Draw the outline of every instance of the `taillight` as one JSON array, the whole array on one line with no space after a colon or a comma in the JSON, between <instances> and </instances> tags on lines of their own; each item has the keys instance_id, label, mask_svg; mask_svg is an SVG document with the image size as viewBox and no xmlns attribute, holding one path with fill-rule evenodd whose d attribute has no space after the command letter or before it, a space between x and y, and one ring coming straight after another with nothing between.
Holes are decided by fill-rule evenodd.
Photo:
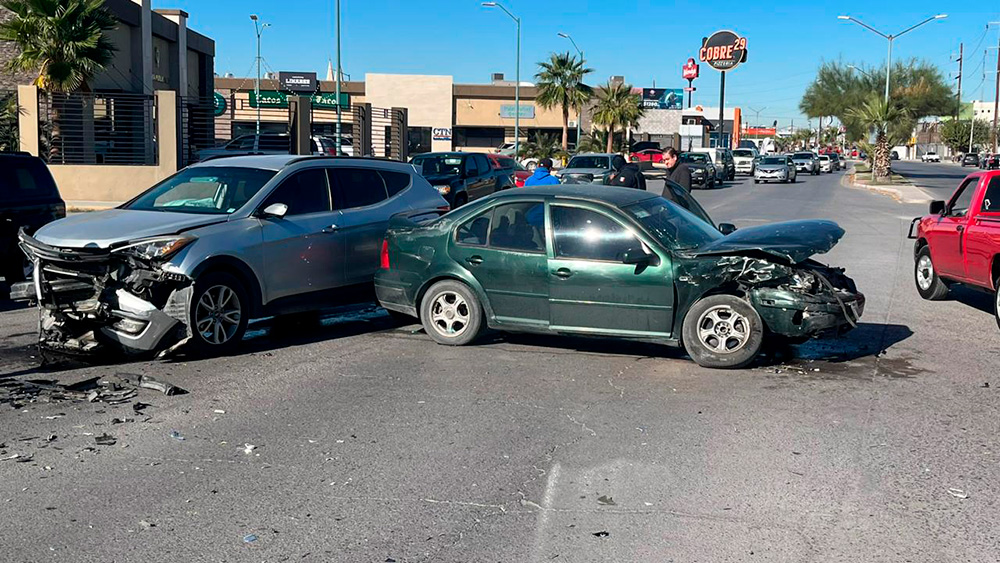
<instances>
[{"instance_id":1,"label":"taillight","mask_svg":"<svg viewBox=\"0 0 1000 563\"><path fill-rule=\"evenodd\" d=\"M383 239L380 256L380 269L390 269L390 264L388 244L388 239Z\"/></svg>"},{"instance_id":2,"label":"taillight","mask_svg":"<svg viewBox=\"0 0 1000 563\"><path fill-rule=\"evenodd\" d=\"M327 154L331 156L337 156L337 152L335 147L332 146L328 146L326 150Z\"/></svg>"}]
</instances>

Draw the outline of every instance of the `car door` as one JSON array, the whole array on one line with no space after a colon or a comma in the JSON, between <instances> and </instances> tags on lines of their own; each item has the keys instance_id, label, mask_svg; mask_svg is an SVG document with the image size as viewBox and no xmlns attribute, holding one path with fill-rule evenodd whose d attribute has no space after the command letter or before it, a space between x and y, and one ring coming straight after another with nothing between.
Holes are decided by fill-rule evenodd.
<instances>
[{"instance_id":1,"label":"car door","mask_svg":"<svg viewBox=\"0 0 1000 563\"><path fill-rule=\"evenodd\" d=\"M502 325L544 328L549 323L549 310L544 202L537 198L500 203L465 221L456 228L454 242L450 250L452 258L471 273L483 288L497 323Z\"/></svg>"},{"instance_id":2,"label":"car door","mask_svg":"<svg viewBox=\"0 0 1000 563\"><path fill-rule=\"evenodd\" d=\"M345 285L354 285L373 282L374 275L379 267L381 243L385 236L389 218L393 215L411 209L404 199L397 197L389 198L385 180L378 168L359 166L332 167L328 169L332 185L334 208L340 212L336 228L346 237L347 245L344 257Z\"/></svg>"},{"instance_id":3,"label":"car door","mask_svg":"<svg viewBox=\"0 0 1000 563\"><path fill-rule=\"evenodd\" d=\"M550 242L550 257L548 261L550 317L550 327L552 331L629 336L670 337L672 332L674 292L670 257L637 234L637 230L601 206L582 203L553 203L548 205L548 234ZM655 256L656 260L648 265L623 264L624 252L642 250Z\"/></svg>"},{"instance_id":4,"label":"car door","mask_svg":"<svg viewBox=\"0 0 1000 563\"><path fill-rule=\"evenodd\" d=\"M1000 246L1000 176L993 176L985 187L982 199L973 198L973 205L978 210L966 228L964 245L965 253L966 276L970 282L982 287L994 287L993 270L993 263L997 250Z\"/></svg>"},{"instance_id":5,"label":"car door","mask_svg":"<svg viewBox=\"0 0 1000 563\"><path fill-rule=\"evenodd\" d=\"M485 155L478 154L470 156L475 161L476 171L476 177L474 183L475 196L469 199L477 199L491 194L499 189L498 176L492 169L492 167Z\"/></svg>"},{"instance_id":6,"label":"car door","mask_svg":"<svg viewBox=\"0 0 1000 563\"><path fill-rule=\"evenodd\" d=\"M341 284L343 277L343 255L346 244L345 234L335 229L339 213L332 210L330 189L324 168L311 168L293 173L272 192L258 209L258 214L272 204L281 203L288 206L288 212L281 218L261 216L259 220L261 226L264 262L265 266L263 276L267 301L290 296L333 288Z\"/></svg>"},{"instance_id":7,"label":"car door","mask_svg":"<svg viewBox=\"0 0 1000 563\"><path fill-rule=\"evenodd\" d=\"M964 243L965 230L968 222L967 216L979 180L977 176L964 181L946 206L945 211L927 231L927 236L934 265L939 274L954 279L961 280L965 278Z\"/></svg>"}]
</instances>

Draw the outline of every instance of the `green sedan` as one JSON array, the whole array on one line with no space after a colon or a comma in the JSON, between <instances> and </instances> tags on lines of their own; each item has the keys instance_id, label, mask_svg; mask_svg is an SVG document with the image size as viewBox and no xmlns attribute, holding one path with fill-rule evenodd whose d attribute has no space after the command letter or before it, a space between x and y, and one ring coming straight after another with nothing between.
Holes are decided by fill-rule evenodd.
<instances>
[{"instance_id":1,"label":"green sedan","mask_svg":"<svg viewBox=\"0 0 1000 563\"><path fill-rule=\"evenodd\" d=\"M840 334L856 325L866 301L842 269L825 266L809 258L832 248L845 233L835 222L814 220L785 222L742 229L725 235L675 203L645 191L604 186L564 185L502 191L419 226L402 216L390 222L375 283L378 299L385 309L419 318L430 338L444 345L469 345L487 328L505 331L628 338L683 346L700 366L736 369L750 364L758 354L765 336L801 341L815 336Z\"/></svg>"}]
</instances>

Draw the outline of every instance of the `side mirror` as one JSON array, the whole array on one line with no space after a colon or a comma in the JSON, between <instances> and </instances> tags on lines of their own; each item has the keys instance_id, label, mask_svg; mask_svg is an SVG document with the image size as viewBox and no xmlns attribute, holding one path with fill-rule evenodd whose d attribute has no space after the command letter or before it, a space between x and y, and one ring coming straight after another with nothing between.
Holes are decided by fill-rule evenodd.
<instances>
[{"instance_id":1,"label":"side mirror","mask_svg":"<svg viewBox=\"0 0 1000 563\"><path fill-rule=\"evenodd\" d=\"M622 264L639 265L648 265L652 263L655 257L649 254L640 248L633 248L627 250L624 254L622 260Z\"/></svg>"},{"instance_id":2,"label":"side mirror","mask_svg":"<svg viewBox=\"0 0 1000 563\"><path fill-rule=\"evenodd\" d=\"M281 203L275 203L270 205L263 210L263 215L268 217L283 218L287 214L288 210L288 205Z\"/></svg>"},{"instance_id":3,"label":"side mirror","mask_svg":"<svg viewBox=\"0 0 1000 563\"><path fill-rule=\"evenodd\" d=\"M938 200L930 201L929 208L929 213L932 215L940 215L944 213L946 205L945 201Z\"/></svg>"},{"instance_id":4,"label":"side mirror","mask_svg":"<svg viewBox=\"0 0 1000 563\"><path fill-rule=\"evenodd\" d=\"M724 235L728 235L736 231L737 227L733 224L729 223L720 223L718 227L719 232Z\"/></svg>"}]
</instances>

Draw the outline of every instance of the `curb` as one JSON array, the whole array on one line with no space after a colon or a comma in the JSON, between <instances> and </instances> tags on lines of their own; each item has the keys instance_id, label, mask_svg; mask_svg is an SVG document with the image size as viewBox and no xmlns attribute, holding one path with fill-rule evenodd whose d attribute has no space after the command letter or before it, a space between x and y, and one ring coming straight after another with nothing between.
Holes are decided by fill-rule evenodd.
<instances>
[{"instance_id":1,"label":"curb","mask_svg":"<svg viewBox=\"0 0 1000 563\"><path fill-rule=\"evenodd\" d=\"M847 187L855 189L863 189L883 195L886 195L902 203L928 203L933 200L920 187L913 185L874 185L856 181L853 168L844 177L841 183Z\"/></svg>"}]
</instances>

